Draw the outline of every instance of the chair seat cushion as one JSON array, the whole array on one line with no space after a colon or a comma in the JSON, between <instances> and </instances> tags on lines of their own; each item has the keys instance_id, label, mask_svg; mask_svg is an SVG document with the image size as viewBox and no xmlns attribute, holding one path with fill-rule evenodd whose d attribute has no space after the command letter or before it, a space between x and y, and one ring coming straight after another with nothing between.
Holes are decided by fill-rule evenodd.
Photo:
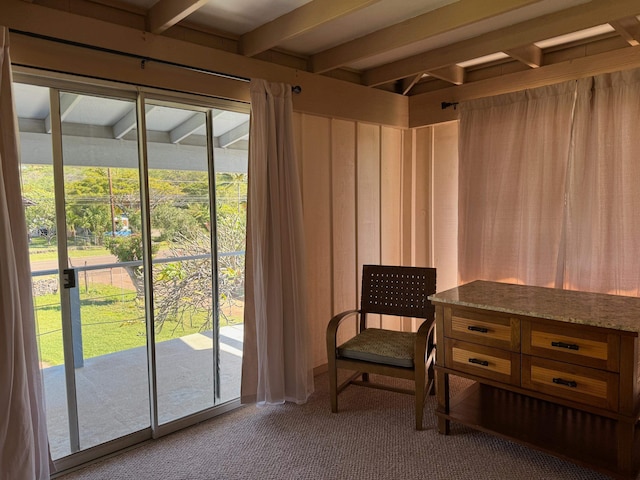
<instances>
[{"instance_id":1,"label":"chair seat cushion","mask_svg":"<svg viewBox=\"0 0 640 480\"><path fill-rule=\"evenodd\" d=\"M381 364L411 368L414 368L414 354L416 334L411 332L403 332L374 328L368 328L338 347L338 353L339 357L371 362Z\"/></svg>"}]
</instances>

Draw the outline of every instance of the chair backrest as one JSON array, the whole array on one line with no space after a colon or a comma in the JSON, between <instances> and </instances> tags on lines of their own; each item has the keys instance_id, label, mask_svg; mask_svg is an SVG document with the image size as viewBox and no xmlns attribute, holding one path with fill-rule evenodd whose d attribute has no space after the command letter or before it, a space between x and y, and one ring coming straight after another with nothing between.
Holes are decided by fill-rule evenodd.
<instances>
[{"instance_id":1,"label":"chair backrest","mask_svg":"<svg viewBox=\"0 0 640 480\"><path fill-rule=\"evenodd\" d=\"M436 268L375 265L363 265L361 308L362 313L370 313L391 315L420 318L434 318L435 308L428 299L429 295L436 293Z\"/></svg>"}]
</instances>

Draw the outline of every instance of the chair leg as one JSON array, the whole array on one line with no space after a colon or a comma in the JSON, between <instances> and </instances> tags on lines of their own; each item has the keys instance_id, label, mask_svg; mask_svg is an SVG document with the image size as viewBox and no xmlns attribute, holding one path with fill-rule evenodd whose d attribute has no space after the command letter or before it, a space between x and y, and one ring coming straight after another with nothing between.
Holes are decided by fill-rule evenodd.
<instances>
[{"instance_id":1,"label":"chair leg","mask_svg":"<svg viewBox=\"0 0 640 480\"><path fill-rule=\"evenodd\" d=\"M425 396L427 392L425 391L428 384L426 382L426 374L424 364L419 364L416 366L415 377L415 412L416 430L423 430L423 417Z\"/></svg>"},{"instance_id":2,"label":"chair leg","mask_svg":"<svg viewBox=\"0 0 640 480\"><path fill-rule=\"evenodd\" d=\"M334 360L329 359L328 366L329 388L330 400L331 406L331 410L334 414L338 412L338 402L337 395L338 397L337 386L337 368Z\"/></svg>"}]
</instances>

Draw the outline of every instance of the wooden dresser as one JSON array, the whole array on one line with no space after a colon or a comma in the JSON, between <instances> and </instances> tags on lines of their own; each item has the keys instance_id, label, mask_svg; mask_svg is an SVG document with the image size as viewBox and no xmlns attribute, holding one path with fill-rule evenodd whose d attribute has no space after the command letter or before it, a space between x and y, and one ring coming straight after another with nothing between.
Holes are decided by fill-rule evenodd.
<instances>
[{"instance_id":1,"label":"wooden dresser","mask_svg":"<svg viewBox=\"0 0 640 480\"><path fill-rule=\"evenodd\" d=\"M616 477L634 479L640 468L640 433L638 426L640 407L640 385L638 333L640 329L640 298L618 296L482 281L477 281L428 297L436 307L437 356L436 374L438 406L437 411L439 432L448 435L450 420L512 440ZM472 380L464 391L454 393L449 390L449 374Z\"/></svg>"}]
</instances>

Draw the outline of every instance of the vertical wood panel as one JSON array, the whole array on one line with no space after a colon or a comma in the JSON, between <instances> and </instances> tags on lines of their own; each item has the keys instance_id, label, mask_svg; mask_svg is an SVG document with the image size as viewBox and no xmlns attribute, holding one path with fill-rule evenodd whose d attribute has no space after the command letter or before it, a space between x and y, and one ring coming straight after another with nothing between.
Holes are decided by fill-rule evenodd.
<instances>
[{"instance_id":1,"label":"vertical wood panel","mask_svg":"<svg viewBox=\"0 0 640 480\"><path fill-rule=\"evenodd\" d=\"M431 265L431 244L430 240L431 224L430 210L431 198L432 131L432 127L421 128L416 130L416 137L415 198L415 232L413 241L414 249L414 265L427 267Z\"/></svg>"},{"instance_id":2,"label":"vertical wood panel","mask_svg":"<svg viewBox=\"0 0 640 480\"><path fill-rule=\"evenodd\" d=\"M413 265L413 240L414 236L415 200L415 130L405 130L403 134L402 175L402 265Z\"/></svg>"},{"instance_id":3,"label":"vertical wood panel","mask_svg":"<svg viewBox=\"0 0 640 480\"><path fill-rule=\"evenodd\" d=\"M434 126L433 171L433 250L434 254L433 263L437 270L439 291L458 286L457 252L458 200L458 126L457 121L445 124Z\"/></svg>"},{"instance_id":4,"label":"vertical wood panel","mask_svg":"<svg viewBox=\"0 0 640 480\"><path fill-rule=\"evenodd\" d=\"M411 130L404 130L402 136L403 145L402 158L402 175L401 179L402 183L401 199L402 237L402 265L413 265L413 244L415 220L415 166L416 162L415 149L415 130ZM408 318L402 318L402 331L412 331L414 321Z\"/></svg>"},{"instance_id":5,"label":"vertical wood panel","mask_svg":"<svg viewBox=\"0 0 640 480\"><path fill-rule=\"evenodd\" d=\"M381 263L391 265L401 265L401 196L402 146L402 130L382 126L381 135L381 176L380 180L381 210L380 226L381 240ZM382 328L400 330L402 326L399 317L382 316Z\"/></svg>"},{"instance_id":6,"label":"vertical wood panel","mask_svg":"<svg viewBox=\"0 0 640 480\"><path fill-rule=\"evenodd\" d=\"M357 248L358 274L358 296L360 296L360 284L362 265L370 263L379 264L381 259L380 254L380 126L359 123L357 127ZM370 324L379 327L379 318L372 317Z\"/></svg>"},{"instance_id":7,"label":"vertical wood panel","mask_svg":"<svg viewBox=\"0 0 640 480\"><path fill-rule=\"evenodd\" d=\"M331 196L330 171L331 167L330 128L330 120L322 117L301 115L301 143L303 204L307 266L308 302L308 315L309 329L312 345L313 367L326 363L326 353L325 344L326 326L331 317L332 287L331 264Z\"/></svg>"},{"instance_id":8,"label":"vertical wood panel","mask_svg":"<svg viewBox=\"0 0 640 480\"><path fill-rule=\"evenodd\" d=\"M331 125L331 167L332 197L331 201L332 213L332 246L333 290L333 314L358 307L359 299L357 295L358 273L356 242L356 122L333 119ZM355 334L355 322L348 322L340 329L338 342L341 343Z\"/></svg>"},{"instance_id":9,"label":"vertical wood panel","mask_svg":"<svg viewBox=\"0 0 640 480\"><path fill-rule=\"evenodd\" d=\"M381 259L383 264L390 264L397 265L401 264L401 201L402 137L401 130L383 126L381 142Z\"/></svg>"}]
</instances>

